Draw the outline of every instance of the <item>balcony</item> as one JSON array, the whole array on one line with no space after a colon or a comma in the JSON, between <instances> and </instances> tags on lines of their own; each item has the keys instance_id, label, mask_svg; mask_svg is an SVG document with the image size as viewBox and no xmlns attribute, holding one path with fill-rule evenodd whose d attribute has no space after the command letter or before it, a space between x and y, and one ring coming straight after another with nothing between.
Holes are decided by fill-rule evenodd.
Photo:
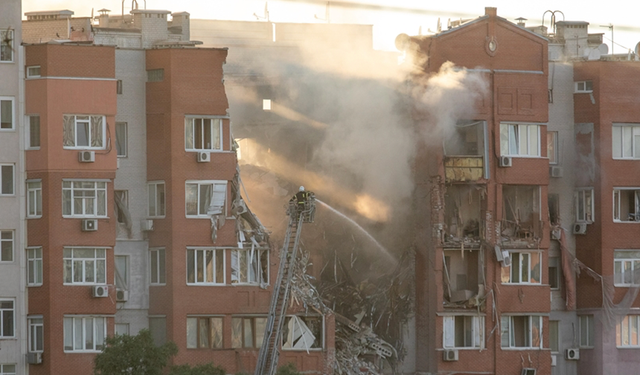
<instances>
[{"instance_id":1,"label":"balcony","mask_svg":"<svg viewBox=\"0 0 640 375\"><path fill-rule=\"evenodd\" d=\"M486 132L486 123L483 121L463 121L457 123L453 131L445 140L443 145L444 149L445 183L464 182L474 182L482 179L488 177L488 172L485 160L487 147L485 134Z\"/></svg>"},{"instance_id":2,"label":"balcony","mask_svg":"<svg viewBox=\"0 0 640 375\"><path fill-rule=\"evenodd\" d=\"M459 249L478 248L480 245L482 230L481 209L483 198L485 194L484 186L478 185L450 185L446 187L445 198L445 215L444 236L443 243L445 248L454 248Z\"/></svg>"}]
</instances>

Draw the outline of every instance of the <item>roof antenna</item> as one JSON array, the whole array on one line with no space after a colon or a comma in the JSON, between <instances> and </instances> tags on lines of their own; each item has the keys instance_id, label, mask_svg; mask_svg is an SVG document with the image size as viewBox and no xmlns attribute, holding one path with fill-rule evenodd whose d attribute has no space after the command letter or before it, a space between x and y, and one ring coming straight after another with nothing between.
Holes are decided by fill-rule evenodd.
<instances>
[{"instance_id":1,"label":"roof antenna","mask_svg":"<svg viewBox=\"0 0 640 375\"><path fill-rule=\"evenodd\" d=\"M266 19L266 21L270 21L268 7L268 2L265 2L264 16L259 16L255 13L253 13L253 16L255 16L257 20L264 19Z\"/></svg>"},{"instance_id":2,"label":"roof antenna","mask_svg":"<svg viewBox=\"0 0 640 375\"><path fill-rule=\"evenodd\" d=\"M565 18L564 13L558 10L553 11L549 10L548 10L544 12L542 18L542 23L544 26L544 18L546 14L547 13L551 13L550 27L551 29L552 27L554 35L556 32L556 16L555 18L556 13L558 13L562 14L563 20L564 22Z\"/></svg>"},{"instance_id":3,"label":"roof antenna","mask_svg":"<svg viewBox=\"0 0 640 375\"><path fill-rule=\"evenodd\" d=\"M609 25L600 25L600 27L606 27L610 29L611 31L611 55L615 54L614 53L614 25L610 23Z\"/></svg>"}]
</instances>

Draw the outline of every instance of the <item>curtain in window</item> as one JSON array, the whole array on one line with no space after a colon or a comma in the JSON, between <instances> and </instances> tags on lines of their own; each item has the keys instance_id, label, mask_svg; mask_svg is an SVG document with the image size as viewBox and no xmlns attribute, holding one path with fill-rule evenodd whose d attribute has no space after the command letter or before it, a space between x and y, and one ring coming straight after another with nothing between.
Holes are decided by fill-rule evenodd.
<instances>
[{"instance_id":1,"label":"curtain in window","mask_svg":"<svg viewBox=\"0 0 640 375\"><path fill-rule=\"evenodd\" d=\"M103 116L91 116L91 147L103 147Z\"/></svg>"},{"instance_id":2,"label":"curtain in window","mask_svg":"<svg viewBox=\"0 0 640 375\"><path fill-rule=\"evenodd\" d=\"M220 144L221 144L220 140L221 134L221 120L219 119L214 119L216 120L212 120L212 138L213 144L211 148L212 149L221 149Z\"/></svg>"},{"instance_id":3,"label":"curtain in window","mask_svg":"<svg viewBox=\"0 0 640 375\"><path fill-rule=\"evenodd\" d=\"M74 116L65 115L63 118L63 147L71 147L75 146L75 136L74 138L75 131Z\"/></svg>"},{"instance_id":4,"label":"curtain in window","mask_svg":"<svg viewBox=\"0 0 640 375\"><path fill-rule=\"evenodd\" d=\"M116 217L118 217L118 213L120 213L124 219L124 223L130 238L132 234L132 221L131 216L125 201L125 192L121 191L116 191L114 195L115 206L116 210ZM98 193L100 197L100 192L98 192Z\"/></svg>"}]
</instances>

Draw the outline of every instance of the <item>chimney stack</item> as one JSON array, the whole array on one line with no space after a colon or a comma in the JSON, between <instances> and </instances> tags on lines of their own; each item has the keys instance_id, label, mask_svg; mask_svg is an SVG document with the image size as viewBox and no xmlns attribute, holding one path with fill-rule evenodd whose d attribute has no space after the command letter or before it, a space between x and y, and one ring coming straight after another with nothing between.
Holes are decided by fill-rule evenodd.
<instances>
[{"instance_id":1,"label":"chimney stack","mask_svg":"<svg viewBox=\"0 0 640 375\"><path fill-rule=\"evenodd\" d=\"M485 7L485 14L486 16L495 17L497 16L497 8L495 7Z\"/></svg>"}]
</instances>

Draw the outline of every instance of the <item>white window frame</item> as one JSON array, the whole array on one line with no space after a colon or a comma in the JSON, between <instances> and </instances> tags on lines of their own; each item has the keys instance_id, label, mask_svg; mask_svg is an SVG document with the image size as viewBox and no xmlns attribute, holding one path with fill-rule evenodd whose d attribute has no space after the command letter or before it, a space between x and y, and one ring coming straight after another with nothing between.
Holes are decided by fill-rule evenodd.
<instances>
[{"instance_id":1,"label":"white window frame","mask_svg":"<svg viewBox=\"0 0 640 375\"><path fill-rule=\"evenodd\" d=\"M320 336L316 337L320 342L320 347L314 347L308 346L303 342L303 347L290 347L289 343L285 342L285 335L283 334L281 338L281 349L284 351L322 351L325 346L325 318L321 315L286 315L284 323L286 325L290 324L292 318L295 322L291 325L299 324L299 328L294 327L288 330L287 342L290 339L293 332L300 332L305 330L310 330L304 320L308 318L319 320L321 324L320 331ZM301 324L297 321L302 321L302 324Z\"/></svg>"},{"instance_id":2,"label":"white window frame","mask_svg":"<svg viewBox=\"0 0 640 375\"><path fill-rule=\"evenodd\" d=\"M503 350L508 349L513 349L520 350L524 349L528 350L533 349L543 349L543 316L539 315L501 315L501 347ZM515 324L514 319L517 318L526 318L524 329L527 331L527 337L524 339L528 341L524 346L516 346L513 328ZM534 340L534 335L535 321L537 321L539 329L538 338L539 346L533 346Z\"/></svg>"},{"instance_id":3,"label":"white window frame","mask_svg":"<svg viewBox=\"0 0 640 375\"><path fill-rule=\"evenodd\" d=\"M640 223L640 188L626 188L614 187L613 192L613 222L636 223ZM633 204L634 213L627 216L627 219L629 219L629 216L633 215L633 220L624 220L621 219L621 191L634 191L634 195Z\"/></svg>"},{"instance_id":4,"label":"white window frame","mask_svg":"<svg viewBox=\"0 0 640 375\"><path fill-rule=\"evenodd\" d=\"M574 93L592 93L593 91L593 82L590 80L581 80L583 81L578 81L574 82Z\"/></svg>"},{"instance_id":5,"label":"white window frame","mask_svg":"<svg viewBox=\"0 0 640 375\"><path fill-rule=\"evenodd\" d=\"M186 345L187 349L224 349L224 316L218 315L188 315L186 322L186 332L187 336L186 341ZM219 322L215 326L219 328L219 332L215 332L219 334L219 345L215 345L211 337L214 330L214 324L212 324L212 320ZM202 331L206 329L206 333Z\"/></svg>"},{"instance_id":6,"label":"white window frame","mask_svg":"<svg viewBox=\"0 0 640 375\"><path fill-rule=\"evenodd\" d=\"M107 285L107 248L101 247L63 247L63 285ZM93 250L93 256L81 257L80 254L75 254L76 252ZM77 267L81 267L81 281L75 281L75 274ZM90 270L93 269L93 281L86 281L90 279ZM102 269L99 269L101 264Z\"/></svg>"},{"instance_id":7,"label":"white window frame","mask_svg":"<svg viewBox=\"0 0 640 375\"><path fill-rule=\"evenodd\" d=\"M43 258L42 247L30 247L26 249L27 255L27 286L31 287L43 285Z\"/></svg>"},{"instance_id":8,"label":"white window frame","mask_svg":"<svg viewBox=\"0 0 640 375\"><path fill-rule=\"evenodd\" d=\"M614 286L621 287L640 286L640 250L622 250L614 249ZM638 280L638 282L634 282L634 278Z\"/></svg>"},{"instance_id":9,"label":"white window frame","mask_svg":"<svg viewBox=\"0 0 640 375\"><path fill-rule=\"evenodd\" d=\"M228 181L222 180L188 180L185 184L185 214L187 218L210 218L211 215L220 214L226 216L227 196L227 189ZM202 187L210 185L212 189L211 191L212 195L210 205L206 208L200 203L201 194L203 194ZM195 204L196 214L190 213L190 206ZM194 193L196 198L195 202L190 201L190 194L193 195ZM218 208L221 201L223 201L221 208ZM221 197L222 192L224 192L224 197ZM201 212L201 210L206 210L205 212ZM195 192L192 189L195 188Z\"/></svg>"},{"instance_id":10,"label":"white window frame","mask_svg":"<svg viewBox=\"0 0 640 375\"><path fill-rule=\"evenodd\" d=\"M270 254L268 249L254 248L249 248L245 249L235 249L231 250L231 283L234 285L261 285L269 283L269 270L268 263ZM266 267L267 273L266 280L262 280L262 271L263 267L262 260L262 255L266 253L267 264ZM246 270L240 270L241 264L243 259L246 266Z\"/></svg>"},{"instance_id":11,"label":"white window frame","mask_svg":"<svg viewBox=\"0 0 640 375\"><path fill-rule=\"evenodd\" d=\"M116 140L116 153L118 158L124 158L128 157L128 122L115 122ZM123 148L124 154L120 154L118 146L122 137L123 144L121 148ZM121 137L118 136L123 133L121 132L124 131L124 135ZM124 130L117 130L124 128Z\"/></svg>"},{"instance_id":12,"label":"white window frame","mask_svg":"<svg viewBox=\"0 0 640 375\"><path fill-rule=\"evenodd\" d=\"M64 332L64 353L100 352L104 347L104 340L107 336L107 321L106 317L100 316L69 315L64 317L63 334ZM89 348L87 348L88 330L91 334L92 342ZM82 343L82 347L76 347L79 338ZM97 343L101 335L103 343ZM102 324L102 330L99 329ZM81 324L77 324L78 320ZM69 342L71 345L69 348Z\"/></svg>"},{"instance_id":13,"label":"white window frame","mask_svg":"<svg viewBox=\"0 0 640 375\"><path fill-rule=\"evenodd\" d=\"M116 335L130 335L130 324L128 323L115 323L114 326L114 331Z\"/></svg>"},{"instance_id":14,"label":"white window frame","mask_svg":"<svg viewBox=\"0 0 640 375\"><path fill-rule=\"evenodd\" d=\"M523 251L509 250L509 255L511 258L511 265L501 267L503 276L508 272L509 277L507 282L504 277L502 280L502 284L531 285L542 285L542 273L543 253L539 251ZM532 279L536 280L533 274L536 266L532 267L531 261L534 254L538 255L538 281L531 281ZM527 271L528 281L523 281L523 269L525 265L528 267ZM514 267L519 268L517 273L518 279L516 280L513 279L513 274ZM518 259L514 259L516 254Z\"/></svg>"},{"instance_id":15,"label":"white window frame","mask_svg":"<svg viewBox=\"0 0 640 375\"><path fill-rule=\"evenodd\" d=\"M28 322L29 330L28 351L31 352L44 352L44 332L43 315L38 315L36 316L27 316Z\"/></svg>"},{"instance_id":16,"label":"white window frame","mask_svg":"<svg viewBox=\"0 0 640 375\"><path fill-rule=\"evenodd\" d=\"M15 259L15 230L0 230L0 263L12 263ZM8 247L9 257L11 259L5 260L6 258L5 251Z\"/></svg>"},{"instance_id":17,"label":"white window frame","mask_svg":"<svg viewBox=\"0 0 640 375\"><path fill-rule=\"evenodd\" d=\"M621 348L640 348L640 315L627 315L618 321L616 325L616 347ZM635 342L632 341L635 337Z\"/></svg>"},{"instance_id":18,"label":"white window frame","mask_svg":"<svg viewBox=\"0 0 640 375\"><path fill-rule=\"evenodd\" d=\"M443 348L450 349L450 348L461 349L484 349L484 327L485 317L476 315L452 315L452 316L443 316ZM463 324L465 328L463 333L465 345L461 346L456 346L456 319L463 319ZM468 338L467 335L467 327L470 337L471 345L467 346L466 343Z\"/></svg>"},{"instance_id":19,"label":"white window frame","mask_svg":"<svg viewBox=\"0 0 640 375\"><path fill-rule=\"evenodd\" d=\"M187 285L226 285L226 250L222 248L187 247L186 260L187 267L186 272L186 281ZM222 262L222 274L217 273L219 270L217 266L220 261ZM210 255L211 263L206 262ZM190 267L193 267L193 273L190 273ZM192 274L194 280L189 280ZM203 277L199 281L199 275ZM192 258L190 264L190 257Z\"/></svg>"},{"instance_id":20,"label":"white window frame","mask_svg":"<svg viewBox=\"0 0 640 375\"><path fill-rule=\"evenodd\" d=\"M70 117L72 118L73 132L74 136L72 145L67 145L63 143L63 148L73 150L101 150L105 149L108 142L106 128L106 119L104 115L75 115L65 114L63 117L63 123L67 122L66 118ZM92 133L91 128L93 125L92 117L101 117L101 138L102 144L98 146L91 146L92 142L91 135ZM88 145L78 146L78 124L84 124L88 125L89 130L87 135L88 137Z\"/></svg>"},{"instance_id":21,"label":"white window frame","mask_svg":"<svg viewBox=\"0 0 640 375\"><path fill-rule=\"evenodd\" d=\"M628 123L612 123L612 158L615 160L636 160L640 159L640 124Z\"/></svg>"},{"instance_id":22,"label":"white window frame","mask_svg":"<svg viewBox=\"0 0 640 375\"><path fill-rule=\"evenodd\" d=\"M17 373L17 365L15 364L6 363L4 364L0 364L0 375L16 375Z\"/></svg>"},{"instance_id":23,"label":"white window frame","mask_svg":"<svg viewBox=\"0 0 640 375\"><path fill-rule=\"evenodd\" d=\"M42 141L41 138L41 132L40 115L27 115L26 118L26 124L25 129L27 134L26 139L26 150L40 150ZM37 130L37 145L31 145L35 139L34 135L36 130ZM37 125L37 129L33 129L36 125Z\"/></svg>"},{"instance_id":24,"label":"white window frame","mask_svg":"<svg viewBox=\"0 0 640 375\"><path fill-rule=\"evenodd\" d=\"M43 201L42 186L42 182L39 178L38 180L26 180L27 198L27 218L38 218L42 217Z\"/></svg>"},{"instance_id":25,"label":"white window frame","mask_svg":"<svg viewBox=\"0 0 640 375\"><path fill-rule=\"evenodd\" d=\"M15 105L15 99L14 97L4 96L0 96L0 102L5 101L9 101L11 104L11 127L7 128L3 128L1 124L0 126L0 132L10 132L15 130L16 126ZM2 107L0 103L0 122L2 118Z\"/></svg>"},{"instance_id":26,"label":"white window frame","mask_svg":"<svg viewBox=\"0 0 640 375\"><path fill-rule=\"evenodd\" d=\"M166 253L165 248L150 248L149 253L150 261L149 259L150 273L149 271L151 285L166 285ZM153 273L153 268L155 268L156 273L156 277L154 280Z\"/></svg>"},{"instance_id":27,"label":"white window frame","mask_svg":"<svg viewBox=\"0 0 640 375\"><path fill-rule=\"evenodd\" d=\"M15 31L12 29L0 29L0 63L13 63L16 49L15 46ZM8 49L9 53L10 53L11 57L10 59L2 59L2 50L6 50L4 49ZM4 40L10 38L11 42L11 46L7 46ZM10 33L10 37L6 35Z\"/></svg>"},{"instance_id":28,"label":"white window frame","mask_svg":"<svg viewBox=\"0 0 640 375\"><path fill-rule=\"evenodd\" d=\"M149 218L164 218L166 214L166 186L164 181L152 181L147 183L148 188L147 189L148 194L147 209L147 214ZM158 197L158 186L162 185L162 197ZM160 207L163 209L159 213ZM152 201L154 206L151 205Z\"/></svg>"},{"instance_id":29,"label":"white window frame","mask_svg":"<svg viewBox=\"0 0 640 375\"><path fill-rule=\"evenodd\" d=\"M41 66L39 65L34 65L32 66L27 66L25 70L26 72L26 77L27 79L32 78L40 78L41 76Z\"/></svg>"},{"instance_id":30,"label":"white window frame","mask_svg":"<svg viewBox=\"0 0 640 375\"><path fill-rule=\"evenodd\" d=\"M595 340L595 336L594 315L578 315L579 325L579 347L584 348L593 348Z\"/></svg>"},{"instance_id":31,"label":"white window frame","mask_svg":"<svg viewBox=\"0 0 640 375\"><path fill-rule=\"evenodd\" d=\"M114 255L114 283L117 289L122 290L129 290L130 278L130 255ZM123 268L125 269L119 269L118 260L124 261Z\"/></svg>"},{"instance_id":32,"label":"white window frame","mask_svg":"<svg viewBox=\"0 0 640 375\"><path fill-rule=\"evenodd\" d=\"M539 158L541 155L541 129L542 125L538 124L524 123L500 123L500 151L502 156L520 157L527 158ZM532 144L533 135L536 137L535 144Z\"/></svg>"},{"instance_id":33,"label":"white window frame","mask_svg":"<svg viewBox=\"0 0 640 375\"><path fill-rule=\"evenodd\" d=\"M204 151L211 152L218 152L223 151L223 118L208 116L185 116L185 150L189 152L200 152ZM209 140L204 139L204 134L203 134L199 143L196 137L196 126L200 126L202 134L205 132L205 127L209 125ZM217 145L216 143L215 130L217 126ZM208 121L208 125L204 123Z\"/></svg>"},{"instance_id":34,"label":"white window frame","mask_svg":"<svg viewBox=\"0 0 640 375\"><path fill-rule=\"evenodd\" d=\"M549 160L549 165L559 165L559 152L558 148L559 140L559 131L547 131L547 156Z\"/></svg>"},{"instance_id":35,"label":"white window frame","mask_svg":"<svg viewBox=\"0 0 640 375\"><path fill-rule=\"evenodd\" d=\"M561 286L562 281L561 270L561 257L553 256L548 256L548 264L547 268L549 276L548 276L550 288L552 291L556 291L561 290L562 284ZM557 287L553 287L552 282L552 278L554 278L557 285ZM549 269L553 267L556 271L552 273Z\"/></svg>"},{"instance_id":36,"label":"white window frame","mask_svg":"<svg viewBox=\"0 0 640 375\"><path fill-rule=\"evenodd\" d=\"M3 196L14 196L15 194L15 182L16 178L15 173L15 165L13 164L8 164L4 163L6 164L0 164L0 197ZM4 187L3 174L6 167L9 167L11 171L11 179L10 192L4 190Z\"/></svg>"},{"instance_id":37,"label":"white window frame","mask_svg":"<svg viewBox=\"0 0 640 375\"><path fill-rule=\"evenodd\" d=\"M578 188L574 194L574 204L576 223L585 223L590 224L594 222L595 214L595 196L593 187L586 187L584 188ZM588 203L588 199L590 199L590 204ZM582 216L580 213L582 207Z\"/></svg>"},{"instance_id":38,"label":"white window frame","mask_svg":"<svg viewBox=\"0 0 640 375\"><path fill-rule=\"evenodd\" d=\"M16 334L16 305L14 299L6 298L0 298L0 339L14 338ZM12 316L10 317L12 324L12 332L8 333L4 331L4 320L8 315ZM10 308L7 303L11 304ZM7 306L4 305L7 304Z\"/></svg>"},{"instance_id":39,"label":"white window frame","mask_svg":"<svg viewBox=\"0 0 640 375\"><path fill-rule=\"evenodd\" d=\"M68 218L106 218L108 213L107 206L107 200L108 184L106 180L63 180L62 195L63 196L62 203L63 217ZM81 213L76 214L76 199L80 201L82 205L80 209ZM88 200L93 200L93 212L90 212L91 208ZM70 212L64 212L67 205L69 208ZM94 187L83 186L92 183ZM94 192L92 198L88 192ZM84 197L85 191L88 196ZM68 201L68 204L64 203Z\"/></svg>"}]
</instances>

